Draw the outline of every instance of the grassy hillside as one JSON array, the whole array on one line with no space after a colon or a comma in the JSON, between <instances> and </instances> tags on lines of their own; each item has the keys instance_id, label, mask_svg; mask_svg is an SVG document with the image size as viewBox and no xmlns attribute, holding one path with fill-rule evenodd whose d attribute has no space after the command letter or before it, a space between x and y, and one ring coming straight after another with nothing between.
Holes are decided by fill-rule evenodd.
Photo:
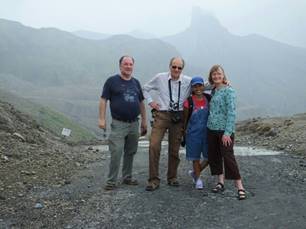
<instances>
[{"instance_id":1,"label":"grassy hillside","mask_svg":"<svg viewBox=\"0 0 306 229\"><path fill-rule=\"evenodd\" d=\"M44 128L48 130L57 136L61 137L62 128L67 128L72 130L71 135L66 140L70 142L74 142L85 141L95 139L95 135L83 127L78 123L73 121L69 118L61 113L57 112L53 110L48 107L39 105L30 101L16 96L11 93L6 92L0 89L0 97L2 101L8 102L15 106L19 110L29 115L34 119Z\"/></svg>"}]
</instances>

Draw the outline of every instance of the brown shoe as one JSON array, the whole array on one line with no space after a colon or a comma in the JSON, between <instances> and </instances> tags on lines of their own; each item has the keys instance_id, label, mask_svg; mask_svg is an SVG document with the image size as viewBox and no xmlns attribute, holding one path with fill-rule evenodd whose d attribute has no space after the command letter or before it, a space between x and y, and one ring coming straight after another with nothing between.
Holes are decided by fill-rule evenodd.
<instances>
[{"instance_id":1,"label":"brown shoe","mask_svg":"<svg viewBox=\"0 0 306 229\"><path fill-rule=\"evenodd\" d=\"M179 186L179 182L175 179L171 180L168 180L168 185L171 186L178 187Z\"/></svg>"},{"instance_id":2,"label":"brown shoe","mask_svg":"<svg viewBox=\"0 0 306 229\"><path fill-rule=\"evenodd\" d=\"M154 182L149 182L148 185L147 185L145 190L148 191L154 191L159 188L159 184L158 184Z\"/></svg>"},{"instance_id":3,"label":"brown shoe","mask_svg":"<svg viewBox=\"0 0 306 229\"><path fill-rule=\"evenodd\" d=\"M135 179L124 179L122 182L122 184L131 185L138 185L139 184L137 180Z\"/></svg>"},{"instance_id":4,"label":"brown shoe","mask_svg":"<svg viewBox=\"0 0 306 229\"><path fill-rule=\"evenodd\" d=\"M104 186L104 190L109 191L113 190L117 187L116 186L115 184L107 184Z\"/></svg>"}]
</instances>

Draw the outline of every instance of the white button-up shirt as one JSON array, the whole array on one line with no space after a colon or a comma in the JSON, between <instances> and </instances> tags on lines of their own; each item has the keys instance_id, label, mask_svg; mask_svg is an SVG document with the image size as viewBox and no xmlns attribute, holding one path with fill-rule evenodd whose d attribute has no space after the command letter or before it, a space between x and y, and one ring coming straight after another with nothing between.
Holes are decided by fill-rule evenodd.
<instances>
[{"instance_id":1,"label":"white button-up shirt","mask_svg":"<svg viewBox=\"0 0 306 229\"><path fill-rule=\"evenodd\" d=\"M160 106L160 111L168 111L170 107L169 108L170 100L170 95L168 83L169 78L171 83L172 99L174 103L177 103L178 101L179 82L181 82L180 94L179 105L179 110L182 111L183 109L183 103L186 98L190 95L190 85L191 77L181 74L178 80L172 80L169 71L164 73L159 73L143 86L143 92L144 96L147 100L148 104L149 104L153 101L157 102Z\"/></svg>"}]
</instances>

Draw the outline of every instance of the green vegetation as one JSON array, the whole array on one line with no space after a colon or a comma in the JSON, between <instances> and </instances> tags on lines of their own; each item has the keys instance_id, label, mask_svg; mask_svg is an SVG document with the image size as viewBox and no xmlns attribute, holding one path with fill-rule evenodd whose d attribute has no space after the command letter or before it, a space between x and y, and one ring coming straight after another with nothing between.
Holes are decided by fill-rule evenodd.
<instances>
[{"instance_id":1,"label":"green vegetation","mask_svg":"<svg viewBox=\"0 0 306 229\"><path fill-rule=\"evenodd\" d=\"M61 137L62 128L66 128L71 129L71 135L65 139L69 142L73 142L74 143L82 141L86 141L95 139L95 135L91 132L83 127L79 124L70 119L66 116L49 108L49 107L39 105L32 102L26 99L21 98L14 95L10 93L0 90L0 94L1 100L12 104L19 110L29 115L34 119L44 128L48 130L55 135Z\"/></svg>"},{"instance_id":2,"label":"green vegetation","mask_svg":"<svg viewBox=\"0 0 306 229\"><path fill-rule=\"evenodd\" d=\"M67 128L72 130L71 134L68 138L67 140L74 142L85 141L91 140L95 138L94 134L82 127L77 123L73 121L64 115L60 113L54 111L47 107L37 107L39 108L35 111L33 115L38 122L43 126L48 129L52 132L57 135L60 135L63 127Z\"/></svg>"}]
</instances>

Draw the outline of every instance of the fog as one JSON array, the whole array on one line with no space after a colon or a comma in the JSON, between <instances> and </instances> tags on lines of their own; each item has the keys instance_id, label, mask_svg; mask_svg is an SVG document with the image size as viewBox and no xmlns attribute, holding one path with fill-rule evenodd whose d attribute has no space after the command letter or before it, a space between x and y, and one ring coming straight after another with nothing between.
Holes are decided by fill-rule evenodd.
<instances>
[{"instance_id":1,"label":"fog","mask_svg":"<svg viewBox=\"0 0 306 229\"><path fill-rule=\"evenodd\" d=\"M218 18L223 25L231 32L238 35L244 35L256 33L267 37L273 39L293 45L306 47L306 14L304 13L306 9L306 1L300 0L284 1L286 0L262 0L254 1L232 0L157 0L153 1L133 0L128 1L114 0L110 1L102 0L92 0L88 1L72 0L47 0L43 1L33 0L9 0L11 1L0 0L0 18L11 20L18 21L26 25L38 28L43 27L55 27L66 31L87 30L107 34L112 34L127 33L136 30L151 34L156 37L164 36L174 34L183 30L189 25L191 16L192 7L197 6Z\"/></svg>"}]
</instances>

